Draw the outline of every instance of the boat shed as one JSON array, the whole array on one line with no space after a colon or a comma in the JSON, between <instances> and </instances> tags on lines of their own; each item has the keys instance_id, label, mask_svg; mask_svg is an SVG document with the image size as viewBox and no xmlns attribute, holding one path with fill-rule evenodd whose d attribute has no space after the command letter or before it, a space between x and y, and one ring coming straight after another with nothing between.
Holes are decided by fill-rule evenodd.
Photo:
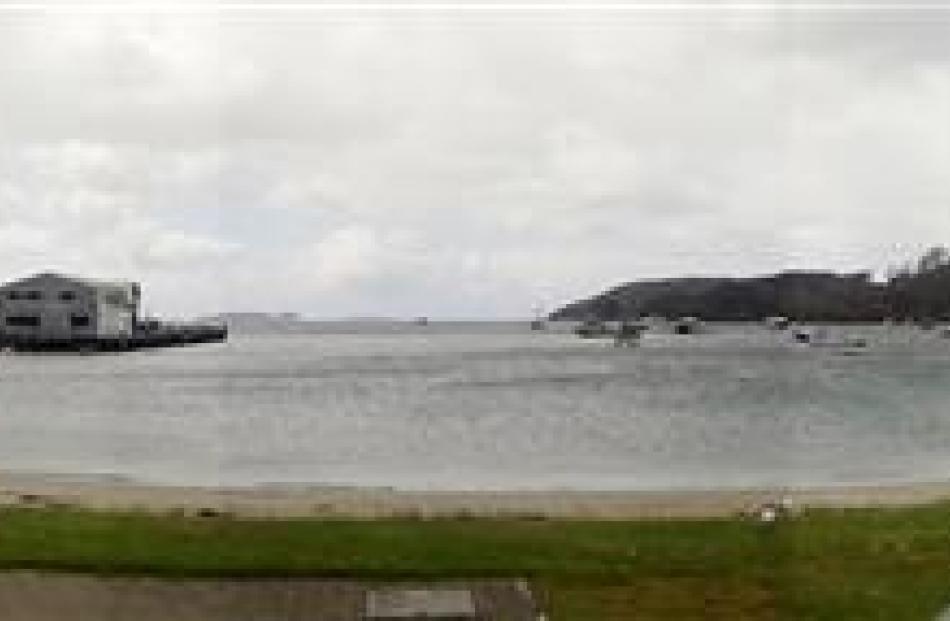
<instances>
[{"instance_id":1,"label":"boat shed","mask_svg":"<svg viewBox=\"0 0 950 621\"><path fill-rule=\"evenodd\" d=\"M47 272L17 280L0 286L0 344L16 347L74 346L88 344L124 347L134 336L138 319L141 290L138 283L126 281L108 281L68 276Z\"/></svg>"}]
</instances>

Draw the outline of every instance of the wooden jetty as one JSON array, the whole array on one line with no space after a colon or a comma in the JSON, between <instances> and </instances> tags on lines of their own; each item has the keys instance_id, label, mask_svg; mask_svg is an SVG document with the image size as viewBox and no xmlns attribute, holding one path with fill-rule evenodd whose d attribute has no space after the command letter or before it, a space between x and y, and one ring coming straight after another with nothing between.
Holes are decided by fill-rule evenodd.
<instances>
[{"instance_id":1,"label":"wooden jetty","mask_svg":"<svg viewBox=\"0 0 950 621\"><path fill-rule=\"evenodd\" d=\"M46 339L0 334L0 350L19 352L54 351L75 351L80 352L111 351L115 352L151 348L181 346L204 343L223 342L229 337L227 324L214 322L183 322L167 323L152 320L138 325L131 335L109 338L88 338Z\"/></svg>"}]
</instances>

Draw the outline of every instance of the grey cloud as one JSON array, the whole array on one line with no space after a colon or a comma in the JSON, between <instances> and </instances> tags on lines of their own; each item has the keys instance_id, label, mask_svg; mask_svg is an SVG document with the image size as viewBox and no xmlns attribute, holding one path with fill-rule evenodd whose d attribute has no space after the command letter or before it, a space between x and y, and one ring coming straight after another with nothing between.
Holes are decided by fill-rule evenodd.
<instances>
[{"instance_id":1,"label":"grey cloud","mask_svg":"<svg viewBox=\"0 0 950 621\"><path fill-rule=\"evenodd\" d=\"M949 225L950 79L936 25L909 20L868 24L862 16L796 16L779 12L759 15L641 14L563 19L493 16L468 23L461 17L430 19L374 14L350 20L287 14L256 20L214 14L138 16L56 15L24 21L0 16L0 235L10 272L71 257L81 269L126 269L148 278L156 307L183 312L238 308L296 309L317 314L526 314L539 298L552 303L630 278L687 273L749 273L792 267L871 268L931 241ZM195 282L198 293L183 299L175 283L182 277Z\"/></svg>"}]
</instances>

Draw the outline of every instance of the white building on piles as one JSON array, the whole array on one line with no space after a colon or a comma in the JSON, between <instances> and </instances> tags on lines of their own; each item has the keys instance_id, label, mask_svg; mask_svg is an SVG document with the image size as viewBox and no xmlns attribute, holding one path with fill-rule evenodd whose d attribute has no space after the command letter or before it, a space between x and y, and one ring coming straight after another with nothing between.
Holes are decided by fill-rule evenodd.
<instances>
[{"instance_id":1,"label":"white building on piles","mask_svg":"<svg viewBox=\"0 0 950 621\"><path fill-rule=\"evenodd\" d=\"M15 346L47 346L87 344L123 345L133 338L139 314L140 288L137 283L122 281L101 281L49 273L41 273L0 286L0 343Z\"/></svg>"}]
</instances>

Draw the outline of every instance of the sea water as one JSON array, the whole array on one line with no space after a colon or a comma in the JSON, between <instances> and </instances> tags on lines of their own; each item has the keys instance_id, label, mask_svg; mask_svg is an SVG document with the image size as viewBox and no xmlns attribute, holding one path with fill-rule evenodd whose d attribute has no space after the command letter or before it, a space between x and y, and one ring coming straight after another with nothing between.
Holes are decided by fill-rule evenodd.
<instances>
[{"instance_id":1,"label":"sea water","mask_svg":"<svg viewBox=\"0 0 950 621\"><path fill-rule=\"evenodd\" d=\"M837 327L830 333L865 337L867 348L811 347L795 343L790 334L751 325L712 326L703 334L680 336L663 330L648 332L638 348L614 348L609 341L577 339L566 327L531 332L524 323L389 324L361 323L318 324L286 333L233 333L228 343L111 354L17 354L0 356L0 470L74 476L111 476L151 483L213 485L297 484L386 486L415 489L665 489L881 483L942 480L950 476L950 339L908 327Z\"/></svg>"}]
</instances>

